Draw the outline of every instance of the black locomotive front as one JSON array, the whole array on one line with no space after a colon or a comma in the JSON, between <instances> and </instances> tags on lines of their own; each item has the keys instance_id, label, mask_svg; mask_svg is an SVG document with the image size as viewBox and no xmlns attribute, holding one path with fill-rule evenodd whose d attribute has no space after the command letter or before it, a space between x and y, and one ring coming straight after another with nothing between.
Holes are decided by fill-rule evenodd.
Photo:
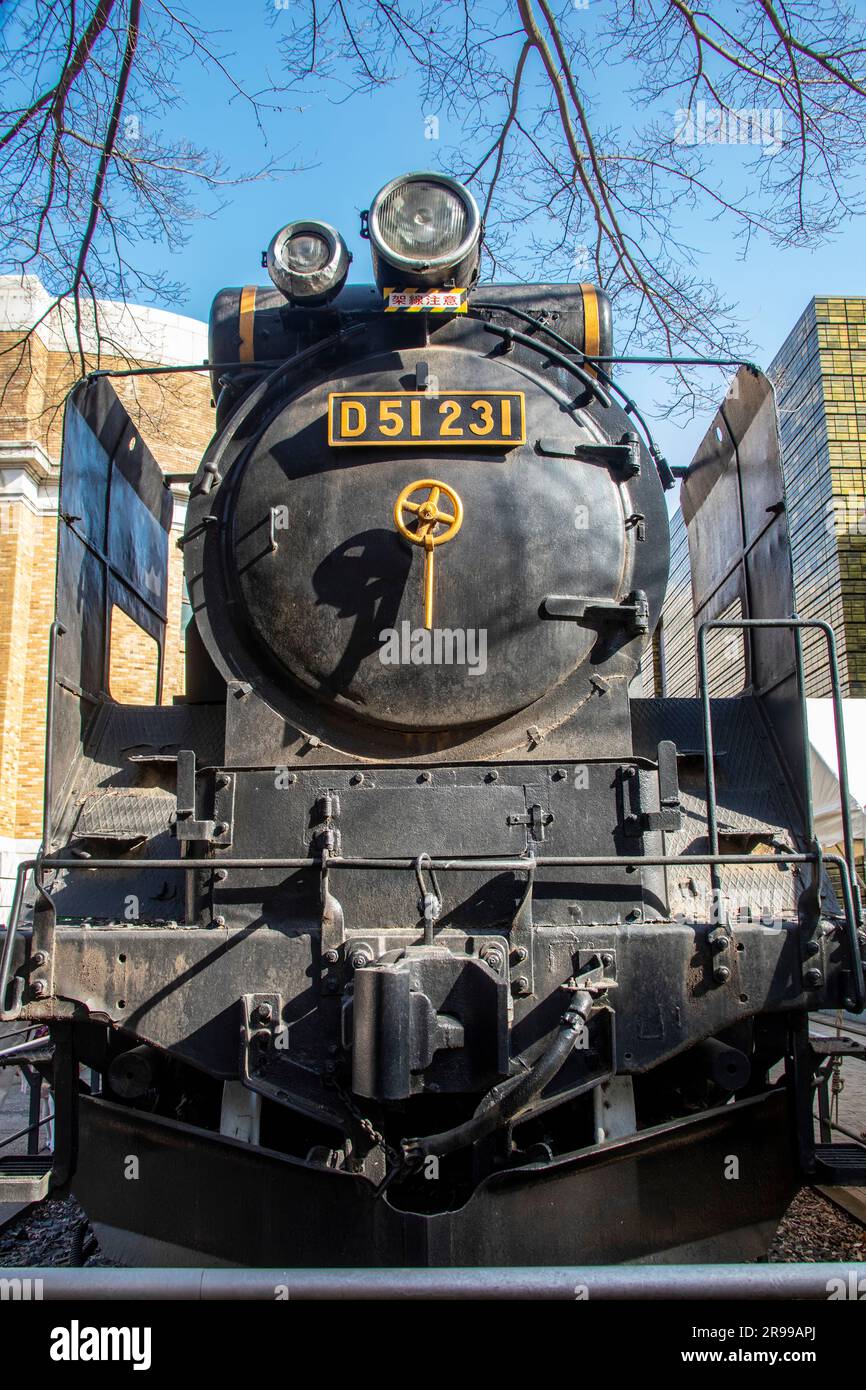
<instances>
[{"instance_id":1,"label":"black locomotive front","mask_svg":"<svg viewBox=\"0 0 866 1390\"><path fill-rule=\"evenodd\" d=\"M668 572L667 468L615 399L609 302L591 285L476 286L481 230L472 196L439 175L412 175L385 186L368 214L377 286L344 286L350 256L333 227L309 221L283 228L266 254L274 289L223 290L213 305L210 352L218 428L190 489L182 551L191 607L185 697L170 707L126 710L106 699L106 654L93 634L68 642L92 604L65 581L80 518L69 506L61 548L53 726L65 767L54 775L33 930L15 999L27 1018L54 1018L72 1052L103 1077L101 1093L83 1097L74 1186L107 1240L139 1260L206 1259L285 1265L534 1264L757 1254L792 1193L806 1152L806 1007L857 1001L862 985L853 897L840 909L813 862L781 748L768 738L758 644L748 694L716 703L635 698L633 686L661 609ZM118 429L104 379L73 397L63 465L67 490L88 429L113 469L137 459L138 535L166 521L140 441ZM120 593L121 558L102 593L144 623L142 598ZM786 588L784 516L767 508L766 529ZM122 1155L144 1152L149 1183L124 1183ZM742 420L773 404L759 379ZM90 684L101 690L95 714L73 698ZM34 966L36 948L49 936L51 965ZM705 755L711 713L719 759Z\"/></svg>"}]
</instances>

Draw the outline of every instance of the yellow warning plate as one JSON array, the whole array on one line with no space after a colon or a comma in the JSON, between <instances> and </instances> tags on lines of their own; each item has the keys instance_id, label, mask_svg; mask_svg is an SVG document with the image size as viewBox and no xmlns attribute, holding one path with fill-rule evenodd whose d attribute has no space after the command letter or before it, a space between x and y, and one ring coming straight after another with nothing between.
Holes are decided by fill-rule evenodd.
<instances>
[{"instance_id":1,"label":"yellow warning plate","mask_svg":"<svg viewBox=\"0 0 866 1390\"><path fill-rule=\"evenodd\" d=\"M405 312L452 313L465 314L467 310L467 297L468 291L465 287L446 290L428 290L408 288L400 289L386 288L383 292L385 303L385 312Z\"/></svg>"}]
</instances>

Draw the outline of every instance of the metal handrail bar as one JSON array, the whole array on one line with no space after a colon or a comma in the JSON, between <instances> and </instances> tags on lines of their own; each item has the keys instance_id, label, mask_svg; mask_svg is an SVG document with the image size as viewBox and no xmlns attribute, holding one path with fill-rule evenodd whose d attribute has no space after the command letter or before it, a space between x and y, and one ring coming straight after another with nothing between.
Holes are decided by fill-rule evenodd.
<instances>
[{"instance_id":1,"label":"metal handrail bar","mask_svg":"<svg viewBox=\"0 0 866 1390\"><path fill-rule=\"evenodd\" d=\"M467 1268L295 1269L22 1267L0 1271L22 1282L39 1280L40 1297L46 1301L75 1299L94 1300L275 1300L386 1299L399 1301L496 1299L615 1300L827 1300L831 1293L852 1289L854 1299L866 1273L866 1264L849 1261L793 1264L699 1264Z\"/></svg>"}]
</instances>

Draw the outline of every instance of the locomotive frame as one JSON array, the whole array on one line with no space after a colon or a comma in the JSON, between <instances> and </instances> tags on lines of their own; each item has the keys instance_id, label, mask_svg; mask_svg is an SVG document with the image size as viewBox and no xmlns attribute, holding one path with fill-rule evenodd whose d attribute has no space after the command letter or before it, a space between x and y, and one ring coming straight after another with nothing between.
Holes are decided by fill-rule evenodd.
<instances>
[{"instance_id":1,"label":"locomotive frame","mask_svg":"<svg viewBox=\"0 0 866 1390\"><path fill-rule=\"evenodd\" d=\"M628 687L661 607L666 569L665 465L611 401L609 310L589 286L485 286L470 294L468 315L386 315L375 288L348 286L324 306L288 308L276 291L224 291L213 306L211 362L218 430L192 483L183 550L193 612L186 697L172 706L119 707L107 689L111 605L119 606L164 648L171 495L103 372L73 390L65 421L56 617L51 631L44 848L20 870L0 968L0 1017L51 1023L57 1147L51 1164L0 1164L0 1188L37 1194L71 1184L109 1247L134 1261L356 1266L556 1264L757 1256L803 1175L850 1183L866 1173L862 1147L814 1144L811 1081L824 1056L808 1038L808 1009L863 1006L863 929L849 826L844 857L822 854L812 824L802 677L802 635L817 630L826 642L837 712L843 816L848 804L833 631L796 619L772 387L746 366L686 475L684 494L693 565L700 686L695 700L636 699ZM340 391L359 371L418 395L430 389L431 364L455 362L458 352L486 374L480 393L506 368L528 384L525 468L622 500L624 593L540 593L526 584L540 624L589 634L592 654L520 708L448 726L418 697L418 720L358 719L349 672L324 700L262 648L275 600L266 585L240 604L230 558L250 533L233 518L255 515L253 565L280 551L261 433L287 409L306 442L297 477L328 485L332 520L358 483L355 461L336 471L316 390ZM707 642L720 629L743 636L749 689L736 699L710 698ZM370 575L396 553L391 535L370 541ZM146 905L139 921L124 920L117 906L130 891ZM749 879L752 911L731 913L729 895ZM550 399L580 432L547 431ZM760 906L783 883L781 912L767 923ZM129 1185L123 1164L135 1152L148 1181ZM520 519L535 545L546 513ZM79 1080L81 1063L101 1078L101 1090ZM317 616L298 610L315 646ZM745 1182L725 1175L734 1154ZM725 619L735 596L746 618Z\"/></svg>"}]
</instances>

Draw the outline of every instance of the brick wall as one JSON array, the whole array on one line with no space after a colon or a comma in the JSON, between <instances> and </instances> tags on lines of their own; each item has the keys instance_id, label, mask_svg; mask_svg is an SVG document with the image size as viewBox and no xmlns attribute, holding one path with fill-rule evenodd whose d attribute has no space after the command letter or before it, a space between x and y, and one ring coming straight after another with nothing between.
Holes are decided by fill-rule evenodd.
<instances>
[{"instance_id":1,"label":"brick wall","mask_svg":"<svg viewBox=\"0 0 866 1390\"><path fill-rule=\"evenodd\" d=\"M0 840L25 841L41 833L48 635L54 608L58 485L63 401L80 370L65 350L56 328L32 335L22 350L20 329L39 315L41 286L30 280L24 288L34 306L32 319L21 320L22 290L7 277L0 277ZM214 428L209 381L204 373L117 379L112 382L146 444L165 472L194 472ZM205 325L149 310L116 310L116 316L130 333L139 362L201 361L206 355ZM123 700L144 699L152 688L152 641L116 610L110 679L113 696ZM183 690L182 593L182 555L174 543L182 523L183 504L176 508L176 527L169 540L168 624L165 659L164 701ZM101 356L100 368L129 367L128 358ZM145 355L149 335L161 348Z\"/></svg>"}]
</instances>

